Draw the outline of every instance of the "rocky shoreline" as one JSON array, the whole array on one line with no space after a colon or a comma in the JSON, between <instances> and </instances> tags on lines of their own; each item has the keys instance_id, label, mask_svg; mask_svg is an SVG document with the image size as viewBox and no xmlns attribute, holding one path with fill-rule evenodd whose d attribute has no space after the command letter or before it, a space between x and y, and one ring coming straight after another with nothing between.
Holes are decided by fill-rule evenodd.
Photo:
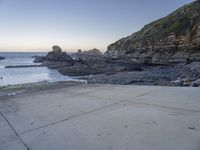
<instances>
[{"instance_id":1,"label":"rocky shoreline","mask_svg":"<svg viewBox=\"0 0 200 150\"><path fill-rule=\"evenodd\" d=\"M150 85L171 86L185 86L190 87L188 86L197 87L200 85L199 74L199 69L192 69L194 68L189 66L182 64L173 67L171 66L146 66L144 70L143 71L121 72L120 72L113 74L107 75L109 74L104 74L92 76L84 77L80 79L82 79L87 80L89 84L111 84L132 85ZM191 64L191 66L197 66L197 64ZM198 64L198 68L200 66L199 62Z\"/></svg>"},{"instance_id":2,"label":"rocky shoreline","mask_svg":"<svg viewBox=\"0 0 200 150\"><path fill-rule=\"evenodd\" d=\"M129 84L152 85L179 86L191 86L196 87L200 86L200 10L200 0L193 2L178 9L167 16L144 26L141 30L127 37L123 38L108 46L107 50L104 54L97 49L86 51L79 51L70 55L65 52L58 46L54 46L52 51L45 56L35 58L35 62L39 62L43 65L49 68L57 69L61 74L71 76L82 76L81 78L86 80L92 84Z\"/></svg>"},{"instance_id":3,"label":"rocky shoreline","mask_svg":"<svg viewBox=\"0 0 200 150\"><path fill-rule=\"evenodd\" d=\"M90 84L118 84L125 85L129 84L142 85L151 85L174 86L191 86L196 87L200 86L200 62L184 63L179 63L175 65L174 64L162 65L155 64L139 63L131 59L127 58L109 58L104 56L99 50L95 49L83 52L79 50L79 51L70 55L65 52L62 52L62 49L58 46L54 46L52 51L45 56L40 57L40 56L35 57L35 62L39 62L43 64L41 65L50 68L57 69L61 74L74 77L76 76L81 79L86 80Z\"/></svg>"}]
</instances>

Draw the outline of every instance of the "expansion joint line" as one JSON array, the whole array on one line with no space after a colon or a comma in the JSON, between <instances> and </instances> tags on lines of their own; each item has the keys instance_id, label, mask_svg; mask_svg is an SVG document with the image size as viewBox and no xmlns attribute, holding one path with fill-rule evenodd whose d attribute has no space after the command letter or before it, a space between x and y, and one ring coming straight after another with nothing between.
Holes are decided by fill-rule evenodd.
<instances>
[{"instance_id":1,"label":"expansion joint line","mask_svg":"<svg viewBox=\"0 0 200 150\"><path fill-rule=\"evenodd\" d=\"M37 130L47 127L52 126L57 124L62 123L66 121L68 121L75 118L86 115L99 111L113 106L116 105L120 105L117 103L114 103L107 105L103 107L98 108L90 111L81 113L76 115L71 116L65 119L55 122L50 123L43 126L38 127L33 129L27 130L29 131L22 132L20 133L21 135L24 134Z\"/></svg>"},{"instance_id":2,"label":"expansion joint line","mask_svg":"<svg viewBox=\"0 0 200 150\"><path fill-rule=\"evenodd\" d=\"M0 114L5 120L13 131L14 133L17 137L22 143L24 145L27 150L31 150L30 149L20 136L16 131L12 125L2 112L0 110Z\"/></svg>"}]
</instances>

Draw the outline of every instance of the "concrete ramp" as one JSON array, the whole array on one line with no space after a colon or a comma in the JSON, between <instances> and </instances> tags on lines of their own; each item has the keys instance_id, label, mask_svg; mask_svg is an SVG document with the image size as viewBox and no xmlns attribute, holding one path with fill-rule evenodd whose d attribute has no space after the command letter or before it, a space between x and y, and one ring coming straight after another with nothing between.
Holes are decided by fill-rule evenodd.
<instances>
[{"instance_id":1,"label":"concrete ramp","mask_svg":"<svg viewBox=\"0 0 200 150\"><path fill-rule=\"evenodd\" d=\"M57 89L51 87L51 89L18 92L12 96L0 96L0 150L91 150L200 150L200 88L161 87L155 86L131 86L109 85L81 85L77 86L67 87Z\"/></svg>"}]
</instances>

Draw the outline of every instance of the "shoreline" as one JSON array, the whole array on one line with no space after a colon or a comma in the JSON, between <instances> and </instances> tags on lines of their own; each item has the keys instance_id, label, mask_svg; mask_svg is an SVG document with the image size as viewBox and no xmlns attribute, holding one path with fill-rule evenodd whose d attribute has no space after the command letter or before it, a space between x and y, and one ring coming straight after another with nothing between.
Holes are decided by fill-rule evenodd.
<instances>
[{"instance_id":1,"label":"shoreline","mask_svg":"<svg viewBox=\"0 0 200 150\"><path fill-rule=\"evenodd\" d=\"M17 84L4 86L0 86L0 93L2 92L11 91L16 90L14 91L23 90L27 91L32 90L39 90L37 91L44 89L49 89L53 88L53 89L57 88L61 88L66 86L70 86L79 85L85 84L84 81L57 81L55 82L37 82L29 83Z\"/></svg>"}]
</instances>

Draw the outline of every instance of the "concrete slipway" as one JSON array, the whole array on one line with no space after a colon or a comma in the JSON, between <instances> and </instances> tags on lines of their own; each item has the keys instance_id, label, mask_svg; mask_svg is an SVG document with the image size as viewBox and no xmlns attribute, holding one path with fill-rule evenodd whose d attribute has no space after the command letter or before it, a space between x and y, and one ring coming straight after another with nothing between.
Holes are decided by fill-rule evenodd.
<instances>
[{"instance_id":1,"label":"concrete slipway","mask_svg":"<svg viewBox=\"0 0 200 150\"><path fill-rule=\"evenodd\" d=\"M145 86L128 86L106 85L79 85L75 86L31 91L17 91L15 96L7 96L6 92L0 92L0 150L72 150L125 150L200 150L200 88L161 87Z\"/></svg>"}]
</instances>

